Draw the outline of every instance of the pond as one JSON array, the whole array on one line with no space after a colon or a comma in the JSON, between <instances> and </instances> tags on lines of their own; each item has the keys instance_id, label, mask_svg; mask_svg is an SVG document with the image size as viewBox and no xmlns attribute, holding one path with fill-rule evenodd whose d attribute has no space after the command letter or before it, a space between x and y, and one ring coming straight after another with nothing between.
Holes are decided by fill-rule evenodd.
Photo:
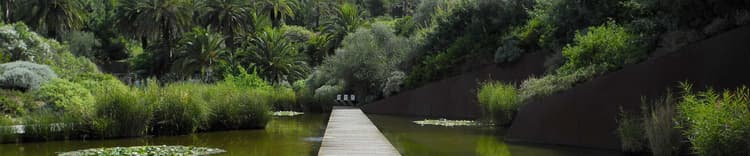
<instances>
[{"instance_id":1,"label":"pond","mask_svg":"<svg viewBox=\"0 0 750 156\"><path fill-rule=\"evenodd\" d=\"M291 117L274 117L263 130L244 130L200 133L191 135L156 137L97 140L86 140L36 142L16 144L0 144L0 156L17 155L52 155L56 153L91 148L126 146L161 145L175 145L198 146L223 149L228 151L219 155L249 155L294 156L317 155L320 144L329 114L305 114ZM469 127L465 126L447 127L426 125L421 126L412 122L424 118L412 118L377 115L367 115L403 156L420 156L424 155L435 156L445 155L478 156L492 155L509 156L535 156L539 155L550 156L583 156L590 155L595 156L622 155L616 151L603 151L587 149L546 146L508 144L503 142L503 131L489 127L475 126Z\"/></svg>"},{"instance_id":2,"label":"pond","mask_svg":"<svg viewBox=\"0 0 750 156\"><path fill-rule=\"evenodd\" d=\"M465 156L559 156L618 156L623 154L617 151L610 151L587 149L565 147L510 144L503 142L503 136L505 132L501 129L497 129L486 126L458 126L450 127L427 125L422 126L412 122L425 119L423 118L416 118L400 117L377 115L367 115L371 120L402 155L409 156L421 156L425 155L434 156L439 156L443 155L450 156L456 155Z\"/></svg>"},{"instance_id":3,"label":"pond","mask_svg":"<svg viewBox=\"0 0 750 156\"><path fill-rule=\"evenodd\" d=\"M263 155L286 156L316 155L325 129L328 116L327 114L305 114L292 117L274 117L267 125L266 129L262 130L245 130L214 132L210 132L187 135L144 138L111 139L105 140L91 140L83 141L79 140L67 141L59 141L37 142L17 144L0 144L0 156L23 155L53 155L56 153L91 148L126 146L159 145L174 145L199 146L224 149L228 152L219 155Z\"/></svg>"}]
</instances>

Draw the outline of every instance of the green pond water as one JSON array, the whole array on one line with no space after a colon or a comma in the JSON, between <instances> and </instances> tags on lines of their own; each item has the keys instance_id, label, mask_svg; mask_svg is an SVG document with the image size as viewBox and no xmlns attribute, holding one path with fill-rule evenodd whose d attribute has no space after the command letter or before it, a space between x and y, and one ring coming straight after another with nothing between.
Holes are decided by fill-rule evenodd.
<instances>
[{"instance_id":1,"label":"green pond water","mask_svg":"<svg viewBox=\"0 0 750 156\"><path fill-rule=\"evenodd\" d=\"M0 144L0 156L31 155L54 155L59 152L71 151L90 148L125 146L164 145L174 145L197 146L225 149L227 152L219 155L243 155L278 156L299 156L316 155L325 129L328 116L327 114L306 114L290 117L274 117L268 124L266 129L210 132L179 136L154 137L79 141L81 140L37 142L14 144ZM586 149L545 146L505 144L502 139L504 132L490 127L462 127L420 126L411 121L424 119L376 115L367 115L403 156L470 156L474 155L483 156L509 156L584 156L588 155L597 156L620 155L617 151L602 151Z\"/></svg>"},{"instance_id":2,"label":"green pond water","mask_svg":"<svg viewBox=\"0 0 750 156\"><path fill-rule=\"evenodd\" d=\"M260 130L244 130L232 131L210 132L179 136L174 136L143 138L111 139L104 140L70 141L60 141L38 142L15 144L0 144L0 156L7 156L24 155L35 156L54 155L59 152L73 151L81 149L107 147L126 146L159 145L174 145L197 146L216 148L221 148L228 152L218 155L241 156L253 155L268 156L295 156L316 155L320 144L320 137L322 137L326 126L328 115L324 114L306 114L290 117L274 117L267 125L266 129Z\"/></svg>"},{"instance_id":3,"label":"green pond water","mask_svg":"<svg viewBox=\"0 0 750 156\"><path fill-rule=\"evenodd\" d=\"M409 156L514 156L618 156L623 154L616 151L609 151L552 146L522 145L504 143L503 140L504 131L486 126L471 126L473 127L462 126L448 127L427 125L421 126L411 121L423 120L425 118L412 118L376 115L367 115L371 120L402 155Z\"/></svg>"}]
</instances>

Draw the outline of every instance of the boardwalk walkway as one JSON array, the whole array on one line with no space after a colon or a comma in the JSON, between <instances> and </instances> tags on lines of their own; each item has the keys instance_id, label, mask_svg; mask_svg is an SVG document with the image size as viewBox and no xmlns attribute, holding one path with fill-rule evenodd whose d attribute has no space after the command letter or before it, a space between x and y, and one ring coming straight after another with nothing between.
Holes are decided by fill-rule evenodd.
<instances>
[{"instance_id":1,"label":"boardwalk walkway","mask_svg":"<svg viewBox=\"0 0 750 156\"><path fill-rule=\"evenodd\" d=\"M389 156L401 156L398 152L360 109L353 107L345 107L335 106L330 116L321 147L318 156L353 156L366 155Z\"/></svg>"}]
</instances>

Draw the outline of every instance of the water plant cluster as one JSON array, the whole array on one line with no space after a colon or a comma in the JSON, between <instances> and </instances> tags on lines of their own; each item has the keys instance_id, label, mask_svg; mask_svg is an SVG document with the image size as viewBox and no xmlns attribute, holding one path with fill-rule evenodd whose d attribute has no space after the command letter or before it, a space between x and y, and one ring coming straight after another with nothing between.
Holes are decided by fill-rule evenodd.
<instances>
[{"instance_id":1,"label":"water plant cluster","mask_svg":"<svg viewBox=\"0 0 750 156\"><path fill-rule=\"evenodd\" d=\"M98 148L81 150L59 153L58 156L138 156L142 155L155 156L162 156L185 155L212 155L227 152L221 149L204 147L182 146L172 146L163 145L159 146L143 146L121 147Z\"/></svg>"},{"instance_id":2,"label":"water plant cluster","mask_svg":"<svg viewBox=\"0 0 750 156\"><path fill-rule=\"evenodd\" d=\"M418 124L422 126L427 125L444 126L448 127L461 126L476 126L480 125L478 122L470 120L458 120L438 119L424 119L426 120L413 121L413 123Z\"/></svg>"}]
</instances>

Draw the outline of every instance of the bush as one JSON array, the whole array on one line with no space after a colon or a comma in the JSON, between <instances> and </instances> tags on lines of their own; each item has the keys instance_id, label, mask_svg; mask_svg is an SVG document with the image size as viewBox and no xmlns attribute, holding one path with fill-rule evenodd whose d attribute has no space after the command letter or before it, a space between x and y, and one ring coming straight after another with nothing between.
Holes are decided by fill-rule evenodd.
<instances>
[{"instance_id":1,"label":"bush","mask_svg":"<svg viewBox=\"0 0 750 156\"><path fill-rule=\"evenodd\" d=\"M478 91L477 96L479 104L483 107L487 115L491 115L494 120L495 124L502 125L509 125L512 121L517 111L520 106L516 88L511 84L507 84L500 82L487 82L482 84Z\"/></svg>"},{"instance_id":2,"label":"bush","mask_svg":"<svg viewBox=\"0 0 750 156\"><path fill-rule=\"evenodd\" d=\"M47 105L57 112L64 112L65 114L72 115L79 117L87 117L92 116L95 100L90 91L79 84L73 83L63 79L53 79L49 82L44 84L36 93L37 98L48 103Z\"/></svg>"},{"instance_id":3,"label":"bush","mask_svg":"<svg viewBox=\"0 0 750 156\"><path fill-rule=\"evenodd\" d=\"M691 85L683 84L684 93L683 97L678 106L679 118L686 123L684 133L691 142L693 151L699 155L750 155L750 123L750 89L744 86L738 88L730 91L716 92L710 89L702 92L693 92Z\"/></svg>"},{"instance_id":4,"label":"bush","mask_svg":"<svg viewBox=\"0 0 750 156\"><path fill-rule=\"evenodd\" d=\"M404 72L398 71L393 71L395 72L391 72L389 77L388 77L383 85L382 90L382 94L386 97L396 93L400 92L401 88L401 87L406 76Z\"/></svg>"},{"instance_id":5,"label":"bush","mask_svg":"<svg viewBox=\"0 0 750 156\"><path fill-rule=\"evenodd\" d=\"M14 62L7 63L3 64L0 64L0 82L0 86L6 88L14 88L24 90L34 89L38 89L42 84L48 81L53 78L57 78L57 74L48 67L49 66L36 64L24 61L18 61Z\"/></svg>"},{"instance_id":6,"label":"bush","mask_svg":"<svg viewBox=\"0 0 750 156\"><path fill-rule=\"evenodd\" d=\"M205 100L201 98L200 94L201 86L196 84L171 84L164 88L162 94L159 94L162 98L155 104L153 113L154 119L152 123L152 134L161 135L173 135L186 134L195 132L201 128L205 128L209 116L210 110Z\"/></svg>"},{"instance_id":7,"label":"bush","mask_svg":"<svg viewBox=\"0 0 750 156\"><path fill-rule=\"evenodd\" d=\"M644 121L642 126L645 131L645 136L653 155L658 156L663 156L678 155L680 144L680 131L676 127L675 121L676 113L676 101L670 92L667 92L666 96L649 103L644 98L643 103L643 117Z\"/></svg>"},{"instance_id":8,"label":"bush","mask_svg":"<svg viewBox=\"0 0 750 156\"><path fill-rule=\"evenodd\" d=\"M314 98L316 102L314 103L318 104L318 107L324 112L329 112L332 110L333 102L336 97L337 94L340 94L343 89L339 86L325 85L314 91Z\"/></svg>"},{"instance_id":9,"label":"bush","mask_svg":"<svg viewBox=\"0 0 750 156\"><path fill-rule=\"evenodd\" d=\"M626 113L621 107L620 112L617 122L618 126L616 130L619 140L620 138L621 147L624 152L631 152L635 153L643 151L646 144L643 139L644 133L641 120L637 116L630 114Z\"/></svg>"},{"instance_id":10,"label":"bush","mask_svg":"<svg viewBox=\"0 0 750 156\"><path fill-rule=\"evenodd\" d=\"M371 29L360 29L346 36L341 48L336 50L336 54L325 59L323 63L312 76L318 76L325 79L315 80L325 82L334 82L343 81L345 85L344 87L359 95L368 95L379 96L381 86L387 79L391 72L397 71L397 65L401 63L412 46L411 41L405 38L395 35L392 29L383 24L375 23ZM317 84L322 86L323 84Z\"/></svg>"},{"instance_id":11,"label":"bush","mask_svg":"<svg viewBox=\"0 0 750 156\"><path fill-rule=\"evenodd\" d=\"M304 43L306 42L315 36L315 33L303 27L299 26L293 26L285 25L281 28L281 32L283 32L283 36L289 40L295 43Z\"/></svg>"},{"instance_id":12,"label":"bush","mask_svg":"<svg viewBox=\"0 0 750 156\"><path fill-rule=\"evenodd\" d=\"M567 45L563 50L563 54L569 61L563 66L563 70L573 70L593 65L602 65L608 68L618 68L626 64L635 63L646 57L646 51L640 47L636 41L638 37L625 30L625 28L611 22L608 24L594 27L590 27L586 33L576 33L574 40L574 44Z\"/></svg>"},{"instance_id":13,"label":"bush","mask_svg":"<svg viewBox=\"0 0 750 156\"><path fill-rule=\"evenodd\" d=\"M10 97L3 95L1 96L0 97L0 115L7 116L23 116L27 111L24 107L24 103L15 100Z\"/></svg>"}]
</instances>

